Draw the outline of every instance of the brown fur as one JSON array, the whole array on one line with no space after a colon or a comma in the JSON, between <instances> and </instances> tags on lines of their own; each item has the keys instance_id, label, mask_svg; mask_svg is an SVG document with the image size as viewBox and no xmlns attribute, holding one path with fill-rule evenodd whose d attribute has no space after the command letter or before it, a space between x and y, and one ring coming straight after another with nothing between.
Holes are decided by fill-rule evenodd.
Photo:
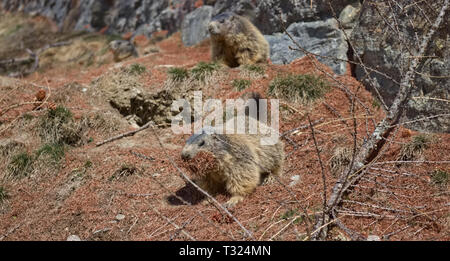
<instances>
[{"instance_id":1,"label":"brown fur","mask_svg":"<svg viewBox=\"0 0 450 261\"><path fill-rule=\"evenodd\" d=\"M212 60L223 63L230 67L236 67L244 65L263 63L267 63L270 52L269 44L260 31L246 18L232 13L220 14L226 18L224 19L213 19L209 25L209 29L211 36L211 52Z\"/></svg>"},{"instance_id":2,"label":"brown fur","mask_svg":"<svg viewBox=\"0 0 450 261\"><path fill-rule=\"evenodd\" d=\"M261 135L239 134L232 135L222 134L205 134L197 137L187 143L183 149L182 154L183 159L193 158L200 151L210 151L216 159L217 165L195 181L201 188L213 195L222 192L228 192L231 196L230 200L225 204L229 207L232 207L254 191L256 187L264 182L266 178L273 176L280 177L282 174L282 169L284 158L284 146L280 139L276 145L261 145L260 142ZM202 141L206 145L199 147ZM253 118L248 119L253 121Z\"/></svg>"},{"instance_id":3,"label":"brown fur","mask_svg":"<svg viewBox=\"0 0 450 261\"><path fill-rule=\"evenodd\" d=\"M112 53L113 53L115 62L119 62L133 55L134 57L138 57L139 56L137 50L134 45L134 44L129 41L123 40L114 40L109 43L109 48Z\"/></svg>"}]
</instances>

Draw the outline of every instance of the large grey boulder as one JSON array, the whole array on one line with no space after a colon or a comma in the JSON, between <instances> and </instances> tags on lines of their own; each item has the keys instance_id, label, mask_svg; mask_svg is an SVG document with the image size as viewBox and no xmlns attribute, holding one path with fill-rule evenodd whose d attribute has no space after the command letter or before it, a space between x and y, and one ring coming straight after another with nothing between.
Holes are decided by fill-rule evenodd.
<instances>
[{"instance_id":1,"label":"large grey boulder","mask_svg":"<svg viewBox=\"0 0 450 261\"><path fill-rule=\"evenodd\" d=\"M335 19L331 18L324 21L306 22L295 23L290 25L287 30L293 37L296 42L303 48L312 53L320 55L316 57L320 62L331 67L336 74L344 74L346 71L346 63L332 58L347 59L347 54L348 46L342 31L338 30L338 25ZM272 63L277 64L286 64L291 62L296 59L306 56L303 52L289 49L289 46L296 47L290 38L285 34L278 33L278 34L265 36L270 45L271 59Z\"/></svg>"},{"instance_id":2,"label":"large grey boulder","mask_svg":"<svg viewBox=\"0 0 450 261\"><path fill-rule=\"evenodd\" d=\"M414 1L403 1L398 7L392 8L388 0L378 1L376 8L370 3L363 4L358 24L354 29L351 40L356 50L356 54L360 56L364 65L379 70L382 74L372 71L366 71L364 66L356 66L355 73L358 80L362 81L366 88L376 94L378 90L387 106L391 105L399 89L398 83L406 72L412 58L416 55L419 44L435 20L444 1L440 0L425 3L423 2L410 4ZM448 77L450 70L450 40L448 23L443 22L431 40L428 48L415 76L411 97L405 107L406 122L412 122L405 125L415 130L430 132L450 132L450 118L448 114L450 110L449 96L450 84ZM443 21L449 21L449 11ZM408 6L407 12L400 8Z\"/></svg>"},{"instance_id":3,"label":"large grey boulder","mask_svg":"<svg viewBox=\"0 0 450 261\"><path fill-rule=\"evenodd\" d=\"M338 17L341 12L347 5L359 2L359 0L336 0L332 1L328 0L267 0L262 1L242 0L217 0L214 6L214 15L226 11L232 11L250 17L255 26L259 28L263 34L269 35L275 33L283 31L283 22L286 26L301 21L306 22L321 20L325 20L334 16Z\"/></svg>"},{"instance_id":4,"label":"large grey boulder","mask_svg":"<svg viewBox=\"0 0 450 261\"><path fill-rule=\"evenodd\" d=\"M203 6L198 8L192 12L187 15L186 16L183 21L181 31L183 44L186 46L192 46L197 44L209 37L208 24L212 18L213 8L212 6Z\"/></svg>"}]
</instances>

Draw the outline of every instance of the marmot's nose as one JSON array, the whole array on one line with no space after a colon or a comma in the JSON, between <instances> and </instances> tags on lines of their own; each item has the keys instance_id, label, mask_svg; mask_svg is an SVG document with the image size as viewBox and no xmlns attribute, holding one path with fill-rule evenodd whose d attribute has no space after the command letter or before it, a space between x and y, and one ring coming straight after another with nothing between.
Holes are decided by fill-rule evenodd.
<instances>
[{"instance_id":1,"label":"marmot's nose","mask_svg":"<svg viewBox=\"0 0 450 261\"><path fill-rule=\"evenodd\" d=\"M208 26L208 30L209 32L213 32L214 30L214 28L213 24L210 23Z\"/></svg>"},{"instance_id":2,"label":"marmot's nose","mask_svg":"<svg viewBox=\"0 0 450 261\"><path fill-rule=\"evenodd\" d=\"M191 158L190 157L188 153L183 153L182 152L181 157L183 160L187 160Z\"/></svg>"}]
</instances>

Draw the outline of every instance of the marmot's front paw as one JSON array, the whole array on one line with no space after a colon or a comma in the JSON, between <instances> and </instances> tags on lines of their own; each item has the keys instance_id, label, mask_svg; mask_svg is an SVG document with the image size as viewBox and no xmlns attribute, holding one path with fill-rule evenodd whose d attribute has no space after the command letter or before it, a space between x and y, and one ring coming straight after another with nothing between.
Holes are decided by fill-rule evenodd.
<instances>
[{"instance_id":1,"label":"marmot's front paw","mask_svg":"<svg viewBox=\"0 0 450 261\"><path fill-rule=\"evenodd\" d=\"M206 206L211 205L209 204L213 204L213 201L211 199L207 198L205 198L202 202L201 200L201 205Z\"/></svg>"},{"instance_id":2,"label":"marmot's front paw","mask_svg":"<svg viewBox=\"0 0 450 261\"><path fill-rule=\"evenodd\" d=\"M231 209L235 207L236 204L242 201L243 201L244 198L241 196L234 196L230 198L231 199L227 201L224 205L227 209Z\"/></svg>"}]
</instances>

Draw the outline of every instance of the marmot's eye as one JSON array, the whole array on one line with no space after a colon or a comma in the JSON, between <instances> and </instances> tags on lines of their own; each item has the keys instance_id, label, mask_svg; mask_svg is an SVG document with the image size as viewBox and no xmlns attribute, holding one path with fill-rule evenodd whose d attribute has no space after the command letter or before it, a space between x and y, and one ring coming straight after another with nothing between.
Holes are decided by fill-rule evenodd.
<instances>
[{"instance_id":1,"label":"marmot's eye","mask_svg":"<svg viewBox=\"0 0 450 261\"><path fill-rule=\"evenodd\" d=\"M201 141L199 144L200 147L204 145L205 143L205 141Z\"/></svg>"}]
</instances>

